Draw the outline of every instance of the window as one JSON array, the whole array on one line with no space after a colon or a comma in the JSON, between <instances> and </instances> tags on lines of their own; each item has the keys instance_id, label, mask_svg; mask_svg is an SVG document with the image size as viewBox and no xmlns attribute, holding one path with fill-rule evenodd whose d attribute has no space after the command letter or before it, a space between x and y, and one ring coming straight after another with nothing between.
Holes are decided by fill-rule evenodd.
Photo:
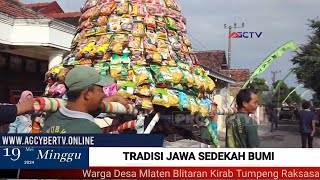
<instances>
[{"instance_id":1,"label":"window","mask_svg":"<svg viewBox=\"0 0 320 180\"><path fill-rule=\"evenodd\" d=\"M1 55L0 56L0 68L5 68L6 66L6 60L5 56Z\"/></svg>"},{"instance_id":2,"label":"window","mask_svg":"<svg viewBox=\"0 0 320 180\"><path fill-rule=\"evenodd\" d=\"M10 56L10 62L9 69L12 71L20 72L22 69L22 58L18 56Z\"/></svg>"},{"instance_id":3,"label":"window","mask_svg":"<svg viewBox=\"0 0 320 180\"><path fill-rule=\"evenodd\" d=\"M33 60L26 59L26 65L25 69L26 67L26 72L30 72L34 73L37 72L37 62Z\"/></svg>"}]
</instances>

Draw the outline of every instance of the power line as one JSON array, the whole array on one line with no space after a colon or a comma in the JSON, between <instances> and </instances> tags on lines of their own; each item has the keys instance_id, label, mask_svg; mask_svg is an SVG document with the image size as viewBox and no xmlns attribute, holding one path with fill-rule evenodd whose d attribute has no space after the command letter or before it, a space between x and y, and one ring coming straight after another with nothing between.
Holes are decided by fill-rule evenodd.
<instances>
[{"instance_id":1,"label":"power line","mask_svg":"<svg viewBox=\"0 0 320 180\"><path fill-rule=\"evenodd\" d=\"M203 48L205 49L203 50L209 50L211 49L206 46L200 41L189 33L187 33L197 44L198 42L198 46L199 45Z\"/></svg>"}]
</instances>

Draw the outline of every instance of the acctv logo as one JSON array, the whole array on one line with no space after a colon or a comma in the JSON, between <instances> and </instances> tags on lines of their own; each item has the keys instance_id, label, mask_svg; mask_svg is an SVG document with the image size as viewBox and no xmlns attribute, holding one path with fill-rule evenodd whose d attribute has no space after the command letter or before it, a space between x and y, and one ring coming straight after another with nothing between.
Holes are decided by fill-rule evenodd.
<instances>
[{"instance_id":1,"label":"acctv logo","mask_svg":"<svg viewBox=\"0 0 320 180\"><path fill-rule=\"evenodd\" d=\"M229 36L228 38L260 38L262 34L262 32L232 32Z\"/></svg>"}]
</instances>

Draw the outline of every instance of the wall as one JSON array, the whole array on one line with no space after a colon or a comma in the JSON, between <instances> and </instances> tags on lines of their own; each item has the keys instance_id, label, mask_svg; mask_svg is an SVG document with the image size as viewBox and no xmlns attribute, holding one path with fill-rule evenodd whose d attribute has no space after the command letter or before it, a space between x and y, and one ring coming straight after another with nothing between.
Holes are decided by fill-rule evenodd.
<instances>
[{"instance_id":1,"label":"wall","mask_svg":"<svg viewBox=\"0 0 320 180\"><path fill-rule=\"evenodd\" d=\"M0 14L0 27L1 31L0 36L0 44L12 45L35 46L45 46L50 47L57 48L57 50L70 50L70 45L76 31L76 27L66 23L51 19L16 19Z\"/></svg>"}]
</instances>

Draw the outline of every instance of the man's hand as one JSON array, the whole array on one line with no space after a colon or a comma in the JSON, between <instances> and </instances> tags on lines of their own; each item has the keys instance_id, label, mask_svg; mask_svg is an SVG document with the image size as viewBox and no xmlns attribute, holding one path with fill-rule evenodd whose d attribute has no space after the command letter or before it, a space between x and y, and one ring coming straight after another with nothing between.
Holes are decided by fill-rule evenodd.
<instances>
[{"instance_id":1,"label":"man's hand","mask_svg":"<svg viewBox=\"0 0 320 180\"><path fill-rule=\"evenodd\" d=\"M103 99L103 101L108 102L117 102L125 106L128 111L129 109L129 104L132 104L132 102L119 95L113 95L108 97L107 97Z\"/></svg>"},{"instance_id":2,"label":"man's hand","mask_svg":"<svg viewBox=\"0 0 320 180\"><path fill-rule=\"evenodd\" d=\"M315 131L312 131L311 136L312 137L316 136L315 135Z\"/></svg>"},{"instance_id":3,"label":"man's hand","mask_svg":"<svg viewBox=\"0 0 320 180\"><path fill-rule=\"evenodd\" d=\"M17 109L17 115L20 115L25 114L29 112L33 112L34 110L34 102L33 98L29 98L24 101L16 105Z\"/></svg>"}]
</instances>

